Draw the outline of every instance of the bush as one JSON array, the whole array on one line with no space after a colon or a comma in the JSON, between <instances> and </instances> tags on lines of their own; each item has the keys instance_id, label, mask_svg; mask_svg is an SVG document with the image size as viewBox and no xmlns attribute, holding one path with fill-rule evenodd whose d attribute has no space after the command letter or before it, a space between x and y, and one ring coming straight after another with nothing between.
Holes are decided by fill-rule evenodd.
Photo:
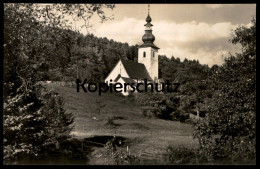
<instances>
[{"instance_id":1,"label":"bush","mask_svg":"<svg viewBox=\"0 0 260 169\"><path fill-rule=\"evenodd\" d=\"M177 120L181 122L186 122L189 118L189 114L182 110L177 110L171 113L172 120Z\"/></svg>"},{"instance_id":2,"label":"bush","mask_svg":"<svg viewBox=\"0 0 260 169\"><path fill-rule=\"evenodd\" d=\"M74 139L68 139L61 141L60 142L59 147L58 147L54 144L49 144L49 145L45 147L44 153L40 154L37 156L31 156L25 153L23 154L19 154L21 157L20 156L18 160L16 160L16 164L68 164L88 164L89 159L89 155L91 151L91 146L87 145L84 141L73 138Z\"/></svg>"},{"instance_id":3,"label":"bush","mask_svg":"<svg viewBox=\"0 0 260 169\"><path fill-rule=\"evenodd\" d=\"M52 91L48 91L40 85L36 85L34 90L30 90L26 97L22 94L18 94L14 97L7 97L4 102L4 159L5 163L12 163L16 161L22 160L26 155L32 159L36 157L44 154L44 152L48 150L49 145L54 145L58 148L60 142L70 137L70 131L72 130L73 116L71 113L67 113L63 108L63 99L54 92Z\"/></svg>"},{"instance_id":4,"label":"bush","mask_svg":"<svg viewBox=\"0 0 260 169\"><path fill-rule=\"evenodd\" d=\"M118 151L117 146L117 140L115 136L114 137L114 138L108 141L106 144L105 148L107 149L106 156L111 159L112 159L113 163L113 164L120 165L129 165L129 164L133 165L140 164L140 158L137 156L133 154L130 154L130 152L127 147L127 150L125 151L121 151L123 150Z\"/></svg>"},{"instance_id":5,"label":"bush","mask_svg":"<svg viewBox=\"0 0 260 169\"><path fill-rule=\"evenodd\" d=\"M171 146L172 145L168 146L166 152L163 156L164 156L164 160L168 163L173 164L198 164L196 163L201 162L203 161L198 159L202 158L198 155L198 151L197 149L193 149L182 147L184 146L179 147Z\"/></svg>"},{"instance_id":6,"label":"bush","mask_svg":"<svg viewBox=\"0 0 260 169\"><path fill-rule=\"evenodd\" d=\"M135 165L140 163L140 160L138 156L128 153L130 152L124 151L117 151L111 154L111 155L115 164L118 165Z\"/></svg>"},{"instance_id":7,"label":"bush","mask_svg":"<svg viewBox=\"0 0 260 169\"><path fill-rule=\"evenodd\" d=\"M142 112L144 117L157 117L162 119L171 120L172 120L176 117L172 117L175 115L171 112L176 112L178 115L179 111L178 108L177 108L179 104L179 100L177 96L173 94L157 93L148 92L146 93L137 93L135 99L136 103L142 107ZM186 116L182 118L185 119ZM179 120L179 115L178 118Z\"/></svg>"},{"instance_id":8,"label":"bush","mask_svg":"<svg viewBox=\"0 0 260 169\"><path fill-rule=\"evenodd\" d=\"M188 118L189 120L189 114L185 113L181 113L180 112L179 117L180 122L183 122L187 120Z\"/></svg>"}]
</instances>

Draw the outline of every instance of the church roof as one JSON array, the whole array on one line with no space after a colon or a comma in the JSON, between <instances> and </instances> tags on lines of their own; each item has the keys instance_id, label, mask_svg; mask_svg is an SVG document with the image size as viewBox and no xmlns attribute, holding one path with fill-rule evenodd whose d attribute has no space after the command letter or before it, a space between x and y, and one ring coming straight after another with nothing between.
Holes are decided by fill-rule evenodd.
<instances>
[{"instance_id":1,"label":"church roof","mask_svg":"<svg viewBox=\"0 0 260 169\"><path fill-rule=\"evenodd\" d=\"M114 81L116 82L120 79L121 75L119 73L117 77L116 77Z\"/></svg>"},{"instance_id":2,"label":"church roof","mask_svg":"<svg viewBox=\"0 0 260 169\"><path fill-rule=\"evenodd\" d=\"M136 82L133 80L133 79L125 77L121 77L121 75L119 73L118 75L114 81L115 82L116 82L121 78L122 78L125 83L131 83L129 84L134 83Z\"/></svg>"},{"instance_id":3,"label":"church roof","mask_svg":"<svg viewBox=\"0 0 260 169\"><path fill-rule=\"evenodd\" d=\"M144 64L135 62L134 61L126 60L121 60L123 65L126 70L127 73L131 79L146 79L152 81L152 79L149 74Z\"/></svg>"},{"instance_id":4,"label":"church roof","mask_svg":"<svg viewBox=\"0 0 260 169\"><path fill-rule=\"evenodd\" d=\"M131 83L129 84L134 83L136 82L133 80L133 79L125 77L120 77L127 83Z\"/></svg>"},{"instance_id":5,"label":"church roof","mask_svg":"<svg viewBox=\"0 0 260 169\"><path fill-rule=\"evenodd\" d=\"M138 48L151 47L155 48L156 49L161 49L152 43L143 43L143 44L138 47Z\"/></svg>"}]
</instances>

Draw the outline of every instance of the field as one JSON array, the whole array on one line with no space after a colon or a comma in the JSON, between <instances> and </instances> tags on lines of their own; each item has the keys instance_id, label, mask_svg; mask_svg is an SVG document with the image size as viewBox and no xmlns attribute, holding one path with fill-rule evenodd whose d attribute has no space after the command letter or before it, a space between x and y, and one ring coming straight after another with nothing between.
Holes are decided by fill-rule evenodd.
<instances>
[{"instance_id":1,"label":"field","mask_svg":"<svg viewBox=\"0 0 260 169\"><path fill-rule=\"evenodd\" d=\"M117 137L121 137L122 143L121 149L126 149L127 145L131 154L136 154L142 159L144 164L154 164L162 162L162 154L165 152L166 148L169 144L177 146L194 147L198 146L197 140L194 140L192 136L193 132L193 128L191 125L178 122L152 118L143 117L140 107L135 104L134 101L125 97L108 93L103 94L100 96L96 93L85 93L81 88L79 93L77 93L76 88L67 87L54 84L48 84L48 88L52 89L61 95L65 100L65 109L68 111L73 113L75 117L74 126L75 126L72 133L73 137L80 139L84 139L90 143L96 144L91 154L89 164L107 164L106 158L102 156L103 152L107 150L102 145L106 143L107 139L115 135ZM98 113L97 102L104 106Z\"/></svg>"}]
</instances>

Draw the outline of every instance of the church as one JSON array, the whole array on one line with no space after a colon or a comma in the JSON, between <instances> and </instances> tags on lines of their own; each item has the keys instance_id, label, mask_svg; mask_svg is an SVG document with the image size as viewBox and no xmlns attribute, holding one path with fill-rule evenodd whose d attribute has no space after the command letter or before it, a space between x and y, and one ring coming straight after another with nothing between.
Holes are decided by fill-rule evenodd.
<instances>
[{"instance_id":1,"label":"church","mask_svg":"<svg viewBox=\"0 0 260 169\"><path fill-rule=\"evenodd\" d=\"M159 47L156 46L153 42L155 41L155 37L152 33L152 26L151 22L152 20L149 14L149 9L148 11L148 15L146 19L145 29L145 33L142 37L143 44L138 47L138 63L130 60L124 60L120 59L112 70L105 79L105 83L109 84L112 83L136 83L143 82L145 78L149 83L156 82L156 83L160 82L159 78L158 57L158 53ZM123 95L127 95L130 94L126 91L127 92L122 92Z\"/></svg>"}]
</instances>

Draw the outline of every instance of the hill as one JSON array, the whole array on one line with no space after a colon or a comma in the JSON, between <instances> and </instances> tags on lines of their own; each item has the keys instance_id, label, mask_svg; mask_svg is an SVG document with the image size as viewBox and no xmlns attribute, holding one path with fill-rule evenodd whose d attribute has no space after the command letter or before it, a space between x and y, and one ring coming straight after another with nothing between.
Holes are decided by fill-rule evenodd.
<instances>
[{"instance_id":1,"label":"hill","mask_svg":"<svg viewBox=\"0 0 260 169\"><path fill-rule=\"evenodd\" d=\"M170 144L177 146L193 147L198 145L198 142L192 138L193 129L191 125L181 123L177 121L170 121L159 119L143 117L141 111L140 107L135 104L132 100L121 96L108 93L103 94L100 96L96 93L85 93L81 90L78 94L76 88L72 88L55 84L48 84L48 87L55 91L65 98L65 109L68 111L73 113L75 117L75 121L74 123L75 127L72 133L76 138L94 140L99 143L104 144L104 139L109 138L115 134L116 136L124 139L124 146L121 148L126 149L127 145L132 153L139 155L149 164L149 160L153 160L152 164L156 163L154 157L158 157L158 160L161 160L161 154L165 152L166 147ZM106 149L102 146L97 146L94 151L90 160L90 164L103 164L104 160L101 155ZM96 103L101 103L97 105L106 105L100 113L96 112Z\"/></svg>"}]
</instances>

